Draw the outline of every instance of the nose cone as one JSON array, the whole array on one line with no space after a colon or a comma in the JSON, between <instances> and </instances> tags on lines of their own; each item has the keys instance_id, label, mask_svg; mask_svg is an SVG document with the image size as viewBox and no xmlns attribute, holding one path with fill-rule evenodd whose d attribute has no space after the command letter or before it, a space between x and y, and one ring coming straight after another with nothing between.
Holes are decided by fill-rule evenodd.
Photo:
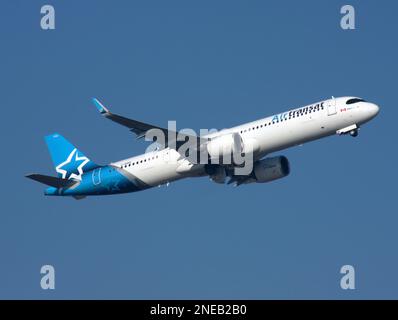
<instances>
[{"instance_id":1,"label":"nose cone","mask_svg":"<svg viewBox=\"0 0 398 320\"><path fill-rule=\"evenodd\" d=\"M371 103L367 103L366 110L367 108L367 112L370 118L374 118L379 112L379 110L380 110L378 105Z\"/></svg>"}]
</instances>

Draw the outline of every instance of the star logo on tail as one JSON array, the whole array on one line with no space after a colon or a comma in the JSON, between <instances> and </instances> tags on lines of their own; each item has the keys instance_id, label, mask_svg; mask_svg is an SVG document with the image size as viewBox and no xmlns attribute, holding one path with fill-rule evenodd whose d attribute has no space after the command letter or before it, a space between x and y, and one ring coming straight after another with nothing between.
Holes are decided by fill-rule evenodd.
<instances>
[{"instance_id":1,"label":"star logo on tail","mask_svg":"<svg viewBox=\"0 0 398 320\"><path fill-rule=\"evenodd\" d=\"M61 174L63 179L75 179L81 181L81 177L83 173L83 168L89 161L88 157L83 156L79 156L78 153L77 149L75 148L69 155L67 159L62 163L57 166L56 169L57 173Z\"/></svg>"}]
</instances>

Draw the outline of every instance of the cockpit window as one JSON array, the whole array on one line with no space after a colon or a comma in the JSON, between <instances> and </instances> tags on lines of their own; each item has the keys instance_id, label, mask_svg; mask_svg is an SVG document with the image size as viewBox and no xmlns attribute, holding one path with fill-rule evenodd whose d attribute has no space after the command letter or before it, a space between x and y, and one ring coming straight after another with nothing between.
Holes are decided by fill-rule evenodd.
<instances>
[{"instance_id":1,"label":"cockpit window","mask_svg":"<svg viewBox=\"0 0 398 320\"><path fill-rule=\"evenodd\" d=\"M358 98L355 98L347 100L346 105L347 103L347 105L356 103L361 102L365 102L365 100Z\"/></svg>"}]
</instances>

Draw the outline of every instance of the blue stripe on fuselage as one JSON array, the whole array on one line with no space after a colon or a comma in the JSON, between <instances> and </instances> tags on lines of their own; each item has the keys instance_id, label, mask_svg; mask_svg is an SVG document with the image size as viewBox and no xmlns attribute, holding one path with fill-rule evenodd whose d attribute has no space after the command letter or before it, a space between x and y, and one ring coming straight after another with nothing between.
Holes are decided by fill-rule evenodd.
<instances>
[{"instance_id":1,"label":"blue stripe on fuselage","mask_svg":"<svg viewBox=\"0 0 398 320\"><path fill-rule=\"evenodd\" d=\"M93 195L103 195L123 193L139 191L151 187L149 186L144 186L136 179L132 175L126 174L122 174L123 170L112 166L104 166L87 172L82 175L82 180L77 185L67 189L59 189L51 187L46 189L45 194L50 195L76 196Z\"/></svg>"}]
</instances>

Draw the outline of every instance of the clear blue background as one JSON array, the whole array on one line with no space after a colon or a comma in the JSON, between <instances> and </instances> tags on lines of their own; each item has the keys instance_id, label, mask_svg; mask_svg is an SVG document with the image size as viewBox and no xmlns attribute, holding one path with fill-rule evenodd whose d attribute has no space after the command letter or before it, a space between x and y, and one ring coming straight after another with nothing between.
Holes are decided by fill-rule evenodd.
<instances>
[{"instance_id":1,"label":"clear blue background","mask_svg":"<svg viewBox=\"0 0 398 320\"><path fill-rule=\"evenodd\" d=\"M2 1L0 7L0 91L1 127L0 298L160 298L164 299L185 298L318 298L347 299L370 298L398 298L398 275L396 187L397 178L397 58L398 4L392 1L349 1L356 9L356 31L343 31L340 27L340 8L346 1L52 1ZM332 137L281 152L290 159L292 170L290 177L268 184L253 184L237 188L214 184L206 178L178 181L169 186L132 194L91 198L79 201L69 198L50 198L43 195L44 186L24 178L25 173L55 174L43 137L47 134L59 131L96 162L104 164L142 153L148 144L136 140L128 130L100 117L90 102L90 97L97 96L116 113L163 126L175 119L179 128L225 128L333 96L355 95L379 104L382 111L375 120L363 127L358 138ZM40 30L40 7L47 3L54 5L56 12L56 31ZM356 268L356 290L343 291L340 287L340 267L347 263ZM45 291L40 288L40 267L49 263L56 268L56 289Z\"/></svg>"}]
</instances>

